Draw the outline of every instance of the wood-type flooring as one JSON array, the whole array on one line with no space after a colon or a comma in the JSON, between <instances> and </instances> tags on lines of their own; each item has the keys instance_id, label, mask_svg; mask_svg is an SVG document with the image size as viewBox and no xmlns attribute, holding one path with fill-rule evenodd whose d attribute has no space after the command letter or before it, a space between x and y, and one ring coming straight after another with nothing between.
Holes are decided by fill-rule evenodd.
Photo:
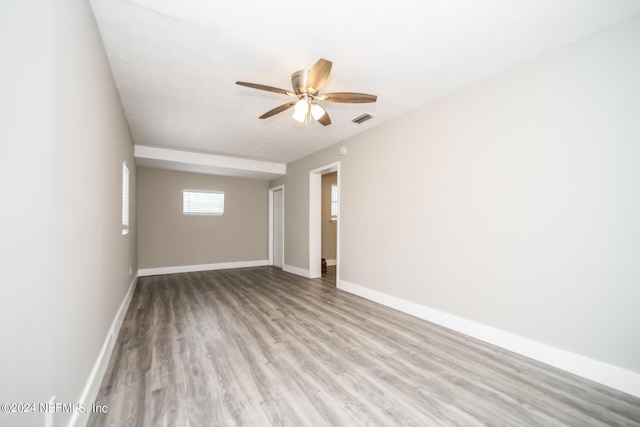
<instances>
[{"instance_id":1,"label":"wood-type flooring","mask_svg":"<svg viewBox=\"0 0 640 427\"><path fill-rule=\"evenodd\" d=\"M165 275L140 278L118 337L96 403L108 406L107 414L92 413L88 426L445 426L640 426L640 399L631 396L336 289L334 267L323 279L305 279L271 267L252 268Z\"/></svg>"}]
</instances>

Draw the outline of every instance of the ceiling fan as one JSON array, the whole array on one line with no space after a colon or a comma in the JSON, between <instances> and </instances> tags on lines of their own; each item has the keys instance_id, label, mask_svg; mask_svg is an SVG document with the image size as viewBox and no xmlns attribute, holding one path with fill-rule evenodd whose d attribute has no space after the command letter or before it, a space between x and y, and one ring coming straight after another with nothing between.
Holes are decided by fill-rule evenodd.
<instances>
[{"instance_id":1,"label":"ceiling fan","mask_svg":"<svg viewBox=\"0 0 640 427\"><path fill-rule=\"evenodd\" d=\"M258 118L266 119L293 107L294 111L293 118L298 121L307 123L312 118L325 126L332 124L328 113L317 101L345 103L367 103L376 102L378 96L367 94L348 92L341 92L320 94L319 92L328 78L331 71L332 62L321 58L314 65L310 70L301 70L293 73L291 78L293 91L278 88L259 84L237 81L236 84L248 87L287 95L296 99L270 110Z\"/></svg>"}]
</instances>

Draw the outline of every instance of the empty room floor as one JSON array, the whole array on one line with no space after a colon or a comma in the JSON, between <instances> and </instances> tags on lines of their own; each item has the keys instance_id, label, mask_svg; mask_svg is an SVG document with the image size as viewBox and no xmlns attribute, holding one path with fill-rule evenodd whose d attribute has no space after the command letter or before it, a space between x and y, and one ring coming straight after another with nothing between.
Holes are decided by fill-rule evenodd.
<instances>
[{"instance_id":1,"label":"empty room floor","mask_svg":"<svg viewBox=\"0 0 640 427\"><path fill-rule=\"evenodd\" d=\"M640 426L640 403L639 399L336 289L331 274L322 279L306 279L269 267L261 267L145 277L140 279L120 332L96 404L109 406L106 414L92 414L89 426L225 426L229 425L344 426L372 425L459 426L491 425L500 426Z\"/></svg>"}]
</instances>

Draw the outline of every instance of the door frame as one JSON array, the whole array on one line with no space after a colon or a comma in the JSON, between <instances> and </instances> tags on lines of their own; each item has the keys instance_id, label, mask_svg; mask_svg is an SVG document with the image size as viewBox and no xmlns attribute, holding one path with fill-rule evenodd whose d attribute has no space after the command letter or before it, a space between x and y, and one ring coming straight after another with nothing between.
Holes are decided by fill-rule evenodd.
<instances>
[{"instance_id":1,"label":"door frame","mask_svg":"<svg viewBox=\"0 0 640 427\"><path fill-rule=\"evenodd\" d=\"M280 185L268 189L269 218L268 231L269 236L268 239L268 265L273 266L274 264L274 255L273 251L274 239L274 229L273 225L274 211L275 207L273 201L273 195L275 191L282 191L282 217L283 225L282 230L283 234L282 249L282 257L283 269L285 264L285 241L284 236L285 232L284 228L285 218L285 211L284 207L285 203L285 185Z\"/></svg>"},{"instance_id":2,"label":"door frame","mask_svg":"<svg viewBox=\"0 0 640 427\"><path fill-rule=\"evenodd\" d=\"M337 161L312 170L309 173L309 278L316 278L321 277L321 230L322 224L321 220L322 216L321 211L322 205L321 201L322 197L322 175L333 172L337 172L338 204L336 247L336 285L340 281L340 247L341 225L340 210L341 212L341 184L340 161Z\"/></svg>"}]
</instances>

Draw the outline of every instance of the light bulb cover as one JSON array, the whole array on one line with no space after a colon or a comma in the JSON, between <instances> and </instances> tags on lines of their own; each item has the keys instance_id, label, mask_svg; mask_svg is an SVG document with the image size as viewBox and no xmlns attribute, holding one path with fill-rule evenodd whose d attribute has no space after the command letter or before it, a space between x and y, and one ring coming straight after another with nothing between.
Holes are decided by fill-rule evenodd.
<instances>
[{"instance_id":1,"label":"light bulb cover","mask_svg":"<svg viewBox=\"0 0 640 427\"><path fill-rule=\"evenodd\" d=\"M295 110L292 116L294 120L298 121L299 122L304 122L306 117L306 111L299 110Z\"/></svg>"},{"instance_id":2,"label":"light bulb cover","mask_svg":"<svg viewBox=\"0 0 640 427\"><path fill-rule=\"evenodd\" d=\"M292 116L294 120L301 122L304 122L306 118L309 107L308 102L306 99L299 99L301 100L297 101L294 107L294 112Z\"/></svg>"},{"instance_id":3,"label":"light bulb cover","mask_svg":"<svg viewBox=\"0 0 640 427\"><path fill-rule=\"evenodd\" d=\"M323 117L326 113L326 112L323 107L322 107L318 104L314 103L311 108L311 113L313 117L316 121Z\"/></svg>"},{"instance_id":4,"label":"light bulb cover","mask_svg":"<svg viewBox=\"0 0 640 427\"><path fill-rule=\"evenodd\" d=\"M306 114L308 110L309 107L308 102L306 99L301 99L295 103L294 109L296 113L300 112L304 114Z\"/></svg>"}]
</instances>

